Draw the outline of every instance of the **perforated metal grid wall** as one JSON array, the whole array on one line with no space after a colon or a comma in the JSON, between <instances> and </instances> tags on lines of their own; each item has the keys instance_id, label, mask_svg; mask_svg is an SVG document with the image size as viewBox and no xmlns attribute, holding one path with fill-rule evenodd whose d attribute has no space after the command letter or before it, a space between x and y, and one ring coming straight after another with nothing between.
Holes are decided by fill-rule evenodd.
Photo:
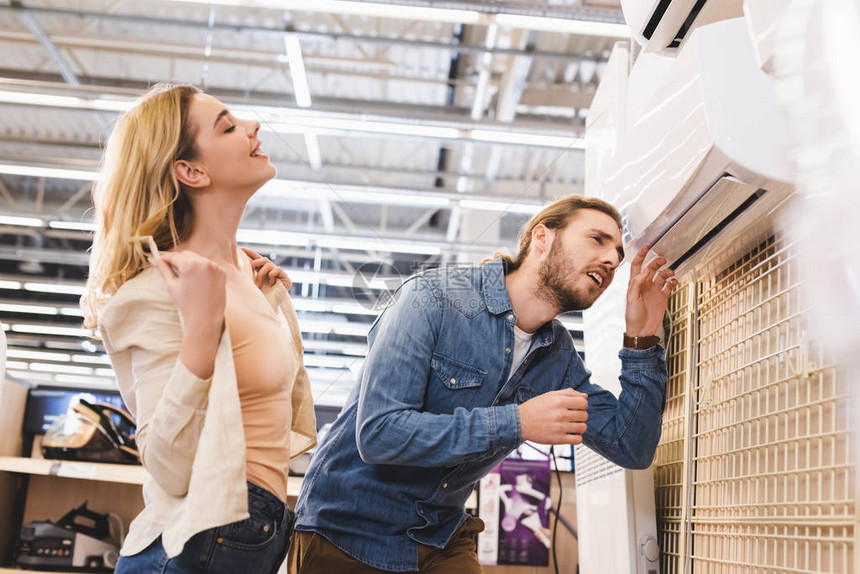
<instances>
[{"instance_id":1,"label":"perforated metal grid wall","mask_svg":"<svg viewBox=\"0 0 860 574\"><path fill-rule=\"evenodd\" d=\"M681 572L685 555L684 518L687 514L687 488L684 483L688 465L686 453L689 447L688 415L689 403L688 392L692 357L693 329L693 306L696 286L688 284L676 290L669 302L669 310L672 320L672 335L666 350L668 373L666 405L663 416L663 430L661 442L657 449L655 461L655 498L659 543L662 549L661 572Z\"/></svg>"},{"instance_id":2,"label":"perforated metal grid wall","mask_svg":"<svg viewBox=\"0 0 860 574\"><path fill-rule=\"evenodd\" d=\"M851 454L848 385L846 373L807 337L808 314L797 270L794 246L783 244L778 236L767 241L716 276L697 283L692 334L677 328L669 347L669 397L656 473L658 523L663 549L662 572L686 572L687 557L693 573L753 572L818 573L854 573L854 544L857 515L854 462ZM696 362L690 378L684 373L681 347L688 341ZM683 305L683 293L673 296L673 316ZM687 394L673 386L673 378L687 381ZM688 450L679 434L680 427L690 439ZM687 411L672 403L687 401Z\"/></svg>"}]
</instances>

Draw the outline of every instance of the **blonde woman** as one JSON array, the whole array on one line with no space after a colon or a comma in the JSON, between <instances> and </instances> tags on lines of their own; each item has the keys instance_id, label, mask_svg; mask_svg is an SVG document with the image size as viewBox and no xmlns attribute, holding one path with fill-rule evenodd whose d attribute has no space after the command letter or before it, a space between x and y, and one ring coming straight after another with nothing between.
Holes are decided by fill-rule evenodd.
<instances>
[{"instance_id":1,"label":"blonde woman","mask_svg":"<svg viewBox=\"0 0 860 574\"><path fill-rule=\"evenodd\" d=\"M142 463L152 477L144 486L145 508L130 526L116 573L276 572L287 551L295 514L286 505L288 459L315 445L315 422L297 322L287 291L288 281L283 271L251 251L239 251L235 236L247 200L277 172L263 152L258 137L259 123L237 119L222 103L190 86L159 85L120 119L108 142L103 159L102 176L94 192L97 225L86 293L82 302L87 326L98 327L113 365L123 399L137 419L137 437ZM156 247L147 248L146 236L153 237Z\"/></svg>"}]
</instances>

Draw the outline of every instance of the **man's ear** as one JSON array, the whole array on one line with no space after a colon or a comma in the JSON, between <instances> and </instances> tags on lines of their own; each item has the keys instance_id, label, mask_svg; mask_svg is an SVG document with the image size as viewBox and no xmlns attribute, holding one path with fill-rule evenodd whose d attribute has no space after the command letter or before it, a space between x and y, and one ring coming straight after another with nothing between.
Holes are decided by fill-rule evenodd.
<instances>
[{"instance_id":1,"label":"man's ear","mask_svg":"<svg viewBox=\"0 0 860 574\"><path fill-rule=\"evenodd\" d=\"M539 256L549 251L554 235L554 231L541 224L537 224L532 231L532 238L531 243L536 252Z\"/></svg>"},{"instance_id":2,"label":"man's ear","mask_svg":"<svg viewBox=\"0 0 860 574\"><path fill-rule=\"evenodd\" d=\"M208 186L210 182L208 174L192 163L186 160L177 160L173 166L174 172L178 180L183 184L192 188L200 188Z\"/></svg>"}]
</instances>

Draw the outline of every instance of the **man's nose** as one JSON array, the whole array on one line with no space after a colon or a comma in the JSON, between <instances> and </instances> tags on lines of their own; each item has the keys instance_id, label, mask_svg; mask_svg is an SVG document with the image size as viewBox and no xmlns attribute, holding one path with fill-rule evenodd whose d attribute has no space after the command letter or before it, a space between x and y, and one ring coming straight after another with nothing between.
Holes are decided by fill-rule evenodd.
<instances>
[{"instance_id":1,"label":"man's nose","mask_svg":"<svg viewBox=\"0 0 860 574\"><path fill-rule=\"evenodd\" d=\"M608 251L605 257L603 262L607 267L608 269L613 270L619 266L621 261L621 257L616 248L611 249L613 250Z\"/></svg>"}]
</instances>

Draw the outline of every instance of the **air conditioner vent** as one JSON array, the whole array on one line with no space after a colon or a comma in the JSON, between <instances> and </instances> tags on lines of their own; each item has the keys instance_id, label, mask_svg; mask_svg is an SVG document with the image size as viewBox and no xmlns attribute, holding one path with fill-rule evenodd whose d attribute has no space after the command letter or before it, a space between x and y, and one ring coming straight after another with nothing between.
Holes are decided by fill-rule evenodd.
<instances>
[{"instance_id":1,"label":"air conditioner vent","mask_svg":"<svg viewBox=\"0 0 860 574\"><path fill-rule=\"evenodd\" d=\"M666 12L672 0L660 0L646 26L643 32L643 36L648 40L652 39L653 34Z\"/></svg>"},{"instance_id":2,"label":"air conditioner vent","mask_svg":"<svg viewBox=\"0 0 860 574\"><path fill-rule=\"evenodd\" d=\"M698 0L677 32L672 42L667 46L670 48L676 48L680 46L705 4L708 0Z\"/></svg>"},{"instance_id":3,"label":"air conditioner vent","mask_svg":"<svg viewBox=\"0 0 860 574\"><path fill-rule=\"evenodd\" d=\"M692 28L695 21L703 9L708 0L697 0L676 32L666 48L676 49L681 45L685 38ZM650 41L672 4L672 0L659 0L652 13L641 35L646 39Z\"/></svg>"},{"instance_id":4,"label":"air conditioner vent","mask_svg":"<svg viewBox=\"0 0 860 574\"><path fill-rule=\"evenodd\" d=\"M747 210L767 192L763 189L759 189L751 195L739 206L718 223L688 250L677 258L670 266L671 269L675 270L683 263L692 257L703 247L716 237L725 228Z\"/></svg>"}]
</instances>

